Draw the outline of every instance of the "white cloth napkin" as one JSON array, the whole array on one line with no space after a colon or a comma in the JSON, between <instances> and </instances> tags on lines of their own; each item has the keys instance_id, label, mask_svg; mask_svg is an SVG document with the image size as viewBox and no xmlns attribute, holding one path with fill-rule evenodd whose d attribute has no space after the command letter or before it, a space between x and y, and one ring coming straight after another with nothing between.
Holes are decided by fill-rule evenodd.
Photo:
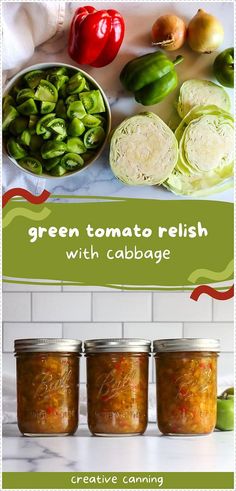
<instances>
[{"instance_id":1,"label":"white cloth napkin","mask_svg":"<svg viewBox=\"0 0 236 491\"><path fill-rule=\"evenodd\" d=\"M3 82L4 86L11 77L16 74L27 64L34 54L36 47L45 43L44 49L46 54L50 47L46 42L55 40L64 27L66 2L9 2L3 3L3 16L2 20L3 28ZM31 176L17 169L4 153L3 155L3 192L13 187L22 187L27 189L34 194L40 194L45 187L45 180Z\"/></svg>"}]
</instances>

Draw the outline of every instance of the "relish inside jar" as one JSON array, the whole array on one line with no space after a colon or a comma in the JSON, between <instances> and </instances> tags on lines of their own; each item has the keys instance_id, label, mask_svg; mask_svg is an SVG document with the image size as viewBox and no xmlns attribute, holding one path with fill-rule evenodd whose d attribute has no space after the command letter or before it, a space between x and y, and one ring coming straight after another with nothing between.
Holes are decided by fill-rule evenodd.
<instances>
[{"instance_id":1,"label":"relish inside jar","mask_svg":"<svg viewBox=\"0 0 236 491\"><path fill-rule=\"evenodd\" d=\"M174 340L160 340L154 341L154 348L156 363L157 408L157 415L158 427L163 434L174 435L195 435L211 433L215 429L216 420L217 398L217 353L219 350L219 341L206 339L190 339L189 338Z\"/></svg>"},{"instance_id":2,"label":"relish inside jar","mask_svg":"<svg viewBox=\"0 0 236 491\"><path fill-rule=\"evenodd\" d=\"M85 342L85 350L87 358L87 390L88 412L88 425L92 434L99 435L131 435L144 433L147 426L148 418L148 366L150 346L150 342L144 340L124 339L106 340L90 340Z\"/></svg>"},{"instance_id":3,"label":"relish inside jar","mask_svg":"<svg viewBox=\"0 0 236 491\"><path fill-rule=\"evenodd\" d=\"M79 396L78 392L79 378L79 359L81 348L81 341L62 339L48 339L15 340L15 346L17 369L17 412L18 426L21 433L28 436L39 435L69 435L74 433L78 426L78 408Z\"/></svg>"}]
</instances>

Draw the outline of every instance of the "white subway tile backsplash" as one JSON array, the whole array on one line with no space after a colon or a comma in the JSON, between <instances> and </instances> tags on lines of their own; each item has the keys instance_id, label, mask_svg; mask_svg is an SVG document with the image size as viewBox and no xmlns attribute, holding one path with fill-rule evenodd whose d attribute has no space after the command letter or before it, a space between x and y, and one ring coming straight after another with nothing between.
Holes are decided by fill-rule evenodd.
<instances>
[{"instance_id":1,"label":"white subway tile backsplash","mask_svg":"<svg viewBox=\"0 0 236 491\"><path fill-rule=\"evenodd\" d=\"M234 385L234 353L221 353L218 359L218 379L227 378L229 383L225 384L229 386Z\"/></svg>"},{"instance_id":2,"label":"white subway tile backsplash","mask_svg":"<svg viewBox=\"0 0 236 491\"><path fill-rule=\"evenodd\" d=\"M34 338L53 337L58 338L62 337L62 324L50 323L4 323L3 330L3 350L6 352L10 352L14 351L14 340L21 338Z\"/></svg>"},{"instance_id":3,"label":"white subway tile backsplash","mask_svg":"<svg viewBox=\"0 0 236 491\"><path fill-rule=\"evenodd\" d=\"M61 291L62 287L59 285L35 285L25 284L9 283L3 282L2 286L3 292L48 292Z\"/></svg>"},{"instance_id":4,"label":"white subway tile backsplash","mask_svg":"<svg viewBox=\"0 0 236 491\"><path fill-rule=\"evenodd\" d=\"M179 292L173 293L167 293L162 292L158 293L154 293L154 321L176 321L174 322L183 321L212 321L212 301L209 297L204 295L200 297L197 302L190 299L190 292L186 293Z\"/></svg>"},{"instance_id":5,"label":"white subway tile backsplash","mask_svg":"<svg viewBox=\"0 0 236 491\"><path fill-rule=\"evenodd\" d=\"M71 338L80 339L83 341L87 339L100 338L122 337L122 323L64 323L63 328L63 337L67 338Z\"/></svg>"},{"instance_id":6,"label":"white subway tile backsplash","mask_svg":"<svg viewBox=\"0 0 236 491\"><path fill-rule=\"evenodd\" d=\"M3 293L2 297L3 313L2 318L3 316L3 321L14 321L18 322L23 321L31 321L31 293L8 293Z\"/></svg>"},{"instance_id":7,"label":"white subway tile backsplash","mask_svg":"<svg viewBox=\"0 0 236 491\"><path fill-rule=\"evenodd\" d=\"M2 369L3 373L14 378L16 377L16 362L13 353L3 353L2 356Z\"/></svg>"},{"instance_id":8,"label":"white subway tile backsplash","mask_svg":"<svg viewBox=\"0 0 236 491\"><path fill-rule=\"evenodd\" d=\"M222 322L229 321L234 321L234 299L230 299L225 301L213 300L213 320L216 321L224 321Z\"/></svg>"},{"instance_id":9,"label":"white subway tile backsplash","mask_svg":"<svg viewBox=\"0 0 236 491\"><path fill-rule=\"evenodd\" d=\"M210 323L184 323L184 337L190 337L215 338L220 339L221 347L221 351L233 351L234 347L234 328L233 323Z\"/></svg>"},{"instance_id":10,"label":"white subway tile backsplash","mask_svg":"<svg viewBox=\"0 0 236 491\"><path fill-rule=\"evenodd\" d=\"M63 285L62 290L66 292L70 291L73 292L99 292L114 291L114 288L95 286L86 286L80 285L82 286L74 285L67 285L69 286ZM116 289L115 291L117 291ZM119 289L118 290L119 292Z\"/></svg>"},{"instance_id":11,"label":"white subway tile backsplash","mask_svg":"<svg viewBox=\"0 0 236 491\"><path fill-rule=\"evenodd\" d=\"M124 337L137 337L146 338L152 340L157 339L174 338L178 338L182 337L183 323L153 323L155 322L150 323L146 322L147 323L141 322L143 323L124 323Z\"/></svg>"},{"instance_id":12,"label":"white subway tile backsplash","mask_svg":"<svg viewBox=\"0 0 236 491\"><path fill-rule=\"evenodd\" d=\"M91 320L91 294L87 293L62 293L32 293L32 317L33 321L57 322L56 321L62 322L79 321L87 321Z\"/></svg>"},{"instance_id":13,"label":"white subway tile backsplash","mask_svg":"<svg viewBox=\"0 0 236 491\"><path fill-rule=\"evenodd\" d=\"M152 293L142 293L138 292L134 293L126 292L113 292L109 293L93 293L93 321L151 321L152 301Z\"/></svg>"}]
</instances>

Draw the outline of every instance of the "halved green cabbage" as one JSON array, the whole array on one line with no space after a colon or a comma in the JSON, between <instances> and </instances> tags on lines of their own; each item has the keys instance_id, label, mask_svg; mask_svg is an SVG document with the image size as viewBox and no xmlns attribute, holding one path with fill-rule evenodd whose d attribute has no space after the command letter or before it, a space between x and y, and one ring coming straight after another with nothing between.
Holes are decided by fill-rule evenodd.
<instances>
[{"instance_id":1,"label":"halved green cabbage","mask_svg":"<svg viewBox=\"0 0 236 491\"><path fill-rule=\"evenodd\" d=\"M110 148L110 162L111 168L116 177L122 181L130 185L155 185L160 184L167 179L177 163L178 155L178 146L176 138L174 134L166 124L156 115L150 112L144 112L126 119L117 127L112 136Z\"/></svg>"},{"instance_id":2,"label":"halved green cabbage","mask_svg":"<svg viewBox=\"0 0 236 491\"><path fill-rule=\"evenodd\" d=\"M230 111L230 99L227 93L224 88L212 82L205 80L191 79L193 80L188 80L183 83L180 89L179 97L177 105L177 110L181 118L184 118L190 110L197 106L210 105L215 105L222 109L226 111Z\"/></svg>"},{"instance_id":3,"label":"halved green cabbage","mask_svg":"<svg viewBox=\"0 0 236 491\"><path fill-rule=\"evenodd\" d=\"M190 111L180 124L175 133L179 146L179 159L173 171L163 185L176 194L187 195L195 195L202 196L220 191L233 185L232 179L234 164L234 121L232 115L216 106L198 106Z\"/></svg>"}]
</instances>

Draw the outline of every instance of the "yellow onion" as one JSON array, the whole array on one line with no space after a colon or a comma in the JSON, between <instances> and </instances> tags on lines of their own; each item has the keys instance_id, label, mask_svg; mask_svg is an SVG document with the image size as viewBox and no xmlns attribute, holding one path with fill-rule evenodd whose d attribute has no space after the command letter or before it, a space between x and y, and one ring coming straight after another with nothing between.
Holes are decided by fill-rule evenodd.
<instances>
[{"instance_id":1,"label":"yellow onion","mask_svg":"<svg viewBox=\"0 0 236 491\"><path fill-rule=\"evenodd\" d=\"M163 15L157 19L153 25L151 34L152 38L152 44L159 47L169 51L173 51L178 49L182 47L186 39L187 31L186 26L183 20L175 15Z\"/></svg>"},{"instance_id":2,"label":"yellow onion","mask_svg":"<svg viewBox=\"0 0 236 491\"><path fill-rule=\"evenodd\" d=\"M193 51L200 53L210 53L214 51L222 44L224 36L224 32L223 28L221 24L216 17L210 14L201 9L199 9L196 15L192 19L189 24L188 29L187 37L189 45Z\"/></svg>"}]
</instances>

